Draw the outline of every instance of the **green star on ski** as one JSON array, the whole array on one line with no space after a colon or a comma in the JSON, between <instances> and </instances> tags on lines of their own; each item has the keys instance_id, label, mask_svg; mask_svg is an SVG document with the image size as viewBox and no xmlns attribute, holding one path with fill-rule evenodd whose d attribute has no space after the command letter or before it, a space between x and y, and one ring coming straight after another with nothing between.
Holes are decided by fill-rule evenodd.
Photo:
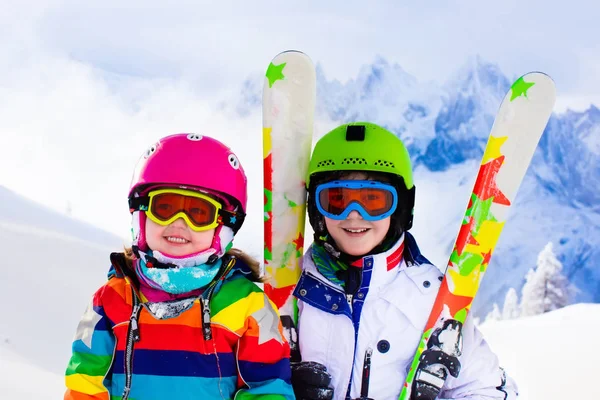
<instances>
[{"instance_id":1,"label":"green star on ski","mask_svg":"<svg viewBox=\"0 0 600 400\"><path fill-rule=\"evenodd\" d=\"M532 82L525 82L521 76L512 86L511 88L512 92L510 101L512 101L518 97L523 96L523 97L527 97L527 93L528 89L532 87L536 83Z\"/></svg>"},{"instance_id":2,"label":"green star on ski","mask_svg":"<svg viewBox=\"0 0 600 400\"><path fill-rule=\"evenodd\" d=\"M264 206L264 219L265 221L269 219L269 214L272 210L272 192L269 190L265 188L264 191L265 198L266 202Z\"/></svg>"},{"instance_id":3,"label":"green star on ski","mask_svg":"<svg viewBox=\"0 0 600 400\"><path fill-rule=\"evenodd\" d=\"M266 199L266 203L264 206L264 211L267 212L271 211L272 209L272 191L265 188L264 190L264 194Z\"/></svg>"},{"instance_id":4,"label":"green star on ski","mask_svg":"<svg viewBox=\"0 0 600 400\"><path fill-rule=\"evenodd\" d=\"M272 254L265 246L264 251L264 259L269 261L272 260Z\"/></svg>"},{"instance_id":5,"label":"green star on ski","mask_svg":"<svg viewBox=\"0 0 600 400\"><path fill-rule=\"evenodd\" d=\"M475 222L473 232L476 235L484 221L496 221L496 220L491 213L491 209L492 203L494 198L492 197L486 200L479 199L476 195L472 194L471 202L471 206L466 212L465 217L472 217Z\"/></svg>"},{"instance_id":6,"label":"green star on ski","mask_svg":"<svg viewBox=\"0 0 600 400\"><path fill-rule=\"evenodd\" d=\"M461 276L466 276L470 275L477 266L480 266L484 258L479 254L470 253L465 251L460 255L454 250L451 256L450 261L457 266L458 269Z\"/></svg>"},{"instance_id":7,"label":"green star on ski","mask_svg":"<svg viewBox=\"0 0 600 400\"><path fill-rule=\"evenodd\" d=\"M297 205L294 201L290 200L284 195L285 200L288 202L288 206L291 208L297 207Z\"/></svg>"},{"instance_id":8,"label":"green star on ski","mask_svg":"<svg viewBox=\"0 0 600 400\"><path fill-rule=\"evenodd\" d=\"M266 72L266 76L269 81L269 87L271 88L276 81L279 80L286 78L283 74L283 69L286 65L286 63L278 64L280 65L275 65L271 62Z\"/></svg>"}]
</instances>

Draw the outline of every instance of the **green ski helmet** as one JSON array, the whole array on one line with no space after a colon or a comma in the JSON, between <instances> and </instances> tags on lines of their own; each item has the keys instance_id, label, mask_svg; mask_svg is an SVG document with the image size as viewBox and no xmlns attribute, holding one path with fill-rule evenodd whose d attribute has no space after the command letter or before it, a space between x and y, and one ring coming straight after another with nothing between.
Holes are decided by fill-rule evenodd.
<instances>
[{"instance_id":1,"label":"green ski helmet","mask_svg":"<svg viewBox=\"0 0 600 400\"><path fill-rule=\"evenodd\" d=\"M326 134L316 143L309 164L306 184L308 191L308 206L309 220L315 232L315 238L327 234L323 218L319 213L314 200L314 193L318 184L337 179L345 173L356 171L371 173L376 176L381 174L394 185L398 193L399 200L397 210L392 216L392 222L389 229L397 231L392 233L399 234L410 229L412 225L415 194L415 189L409 153L401 140L391 132L376 124L364 122L356 122L339 126Z\"/></svg>"}]
</instances>

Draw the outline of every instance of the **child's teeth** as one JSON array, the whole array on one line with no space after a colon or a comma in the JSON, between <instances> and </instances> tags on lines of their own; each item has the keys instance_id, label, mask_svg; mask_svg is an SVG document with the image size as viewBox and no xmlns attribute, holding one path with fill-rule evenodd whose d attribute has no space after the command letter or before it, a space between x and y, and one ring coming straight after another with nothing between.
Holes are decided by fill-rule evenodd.
<instances>
[{"instance_id":1,"label":"child's teeth","mask_svg":"<svg viewBox=\"0 0 600 400\"><path fill-rule=\"evenodd\" d=\"M345 229L348 231L354 233L360 233L365 231L368 229Z\"/></svg>"},{"instance_id":2,"label":"child's teeth","mask_svg":"<svg viewBox=\"0 0 600 400\"><path fill-rule=\"evenodd\" d=\"M187 241L186 239L174 237L167 237L167 240L171 242L178 243L186 243Z\"/></svg>"}]
</instances>

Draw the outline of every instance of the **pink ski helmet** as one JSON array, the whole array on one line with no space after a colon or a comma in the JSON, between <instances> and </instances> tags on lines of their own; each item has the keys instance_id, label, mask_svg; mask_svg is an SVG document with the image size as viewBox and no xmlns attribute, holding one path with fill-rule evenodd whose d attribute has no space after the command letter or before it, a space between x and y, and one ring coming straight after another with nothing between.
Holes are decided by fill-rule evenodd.
<instances>
[{"instance_id":1,"label":"pink ski helmet","mask_svg":"<svg viewBox=\"0 0 600 400\"><path fill-rule=\"evenodd\" d=\"M180 133L161 138L158 142L148 148L137 163L132 179L128 196L132 215L133 245L144 252L148 250L144 235L146 219L145 213L134 206L136 198L143 196L153 188L164 187L183 188L205 192L217 197L224 204L224 209L237 213L242 218L232 230L229 226L220 225L217 230L211 247L219 258L229 249L234 235L241 225L247 204L247 178L237 157L226 145L215 139L204 135L189 133Z\"/></svg>"}]
</instances>

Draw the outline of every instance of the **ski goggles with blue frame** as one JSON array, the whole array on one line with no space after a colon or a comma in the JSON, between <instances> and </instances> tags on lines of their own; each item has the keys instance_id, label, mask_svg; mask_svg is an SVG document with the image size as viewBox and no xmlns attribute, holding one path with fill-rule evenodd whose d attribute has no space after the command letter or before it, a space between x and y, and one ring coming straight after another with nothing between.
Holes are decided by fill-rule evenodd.
<instances>
[{"instance_id":1,"label":"ski goggles with blue frame","mask_svg":"<svg viewBox=\"0 0 600 400\"><path fill-rule=\"evenodd\" d=\"M319 212L326 217L335 220L345 220L354 209L361 215L364 220L373 221L381 220L393 214L397 207L398 201L398 195L394 186L380 182L368 180L338 180L318 185L315 192L315 201Z\"/></svg>"}]
</instances>

